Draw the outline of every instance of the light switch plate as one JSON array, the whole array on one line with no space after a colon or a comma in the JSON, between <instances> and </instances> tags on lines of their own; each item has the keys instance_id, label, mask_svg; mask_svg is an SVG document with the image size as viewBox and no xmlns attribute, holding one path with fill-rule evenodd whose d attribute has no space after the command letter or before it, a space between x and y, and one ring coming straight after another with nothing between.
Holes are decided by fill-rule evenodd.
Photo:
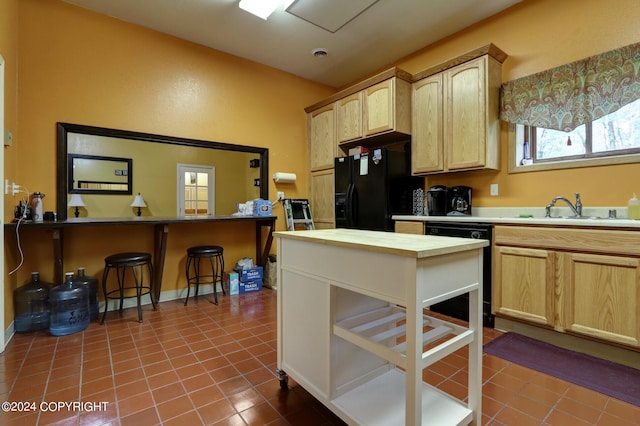
<instances>
[{"instance_id":1,"label":"light switch plate","mask_svg":"<svg viewBox=\"0 0 640 426\"><path fill-rule=\"evenodd\" d=\"M12 146L13 138L12 132L8 130L5 131L4 145L7 146Z\"/></svg>"},{"instance_id":2,"label":"light switch plate","mask_svg":"<svg viewBox=\"0 0 640 426\"><path fill-rule=\"evenodd\" d=\"M499 189L498 184L491 184L490 187L490 195L493 196L498 196L499 194Z\"/></svg>"}]
</instances>

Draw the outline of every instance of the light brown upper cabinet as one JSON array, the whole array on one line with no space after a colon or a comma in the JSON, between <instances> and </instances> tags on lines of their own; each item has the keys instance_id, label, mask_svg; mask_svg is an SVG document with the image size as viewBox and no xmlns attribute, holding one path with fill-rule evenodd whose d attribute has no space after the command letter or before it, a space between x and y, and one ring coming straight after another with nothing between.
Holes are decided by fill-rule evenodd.
<instances>
[{"instance_id":1,"label":"light brown upper cabinet","mask_svg":"<svg viewBox=\"0 0 640 426\"><path fill-rule=\"evenodd\" d=\"M312 171L328 169L334 167L334 159L337 154L335 115L334 104L330 104L319 109L308 113L310 170Z\"/></svg>"},{"instance_id":2,"label":"light brown upper cabinet","mask_svg":"<svg viewBox=\"0 0 640 426\"><path fill-rule=\"evenodd\" d=\"M412 75L398 68L391 68L345 89L305 109L308 115L310 122L323 112L334 109L335 136L339 148L336 151L336 156L343 154L351 147L359 145L370 147L378 146L404 139L408 140L411 130L411 87ZM313 124L310 123L310 138L313 138Z\"/></svg>"},{"instance_id":3,"label":"light brown upper cabinet","mask_svg":"<svg viewBox=\"0 0 640 426\"><path fill-rule=\"evenodd\" d=\"M401 133L407 135L411 132L411 114L410 110L411 88L411 83L397 77L393 77L338 100L336 108L338 128L338 141L341 145L356 142L366 144L369 138L381 135Z\"/></svg>"},{"instance_id":4,"label":"light brown upper cabinet","mask_svg":"<svg viewBox=\"0 0 640 426\"><path fill-rule=\"evenodd\" d=\"M407 81L401 79L397 77L392 78L365 89L363 93L364 136L367 137L379 134L393 131L406 134L410 134L411 128L411 108L410 104L411 94L411 84Z\"/></svg>"},{"instance_id":5,"label":"light brown upper cabinet","mask_svg":"<svg viewBox=\"0 0 640 426\"><path fill-rule=\"evenodd\" d=\"M358 92L337 101L336 104L336 108L338 135L338 142L341 143L347 142L362 138L363 134L363 118L362 93Z\"/></svg>"},{"instance_id":6,"label":"light brown upper cabinet","mask_svg":"<svg viewBox=\"0 0 640 426\"><path fill-rule=\"evenodd\" d=\"M442 100L443 96L442 89L443 74L439 73L433 76L425 78L414 83L412 88L413 114L412 139L412 170L414 174L420 174L434 172L441 172L445 170L444 161L443 126L442 120L443 114Z\"/></svg>"},{"instance_id":7,"label":"light brown upper cabinet","mask_svg":"<svg viewBox=\"0 0 640 426\"><path fill-rule=\"evenodd\" d=\"M457 64L444 69L445 64L419 74L412 86L412 170L414 174L430 174L455 171L499 168L499 89L501 82L501 64L507 56L493 45L489 45L454 60L451 64Z\"/></svg>"}]
</instances>

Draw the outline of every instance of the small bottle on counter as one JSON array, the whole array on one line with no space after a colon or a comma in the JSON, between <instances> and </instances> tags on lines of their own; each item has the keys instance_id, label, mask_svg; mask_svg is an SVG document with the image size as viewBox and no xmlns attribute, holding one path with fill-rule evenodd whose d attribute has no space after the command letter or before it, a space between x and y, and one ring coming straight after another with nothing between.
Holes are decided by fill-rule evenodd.
<instances>
[{"instance_id":1,"label":"small bottle on counter","mask_svg":"<svg viewBox=\"0 0 640 426\"><path fill-rule=\"evenodd\" d=\"M45 195L39 192L34 192L32 196L32 203L33 209L32 214L34 222L43 222L43 204L42 199Z\"/></svg>"},{"instance_id":2,"label":"small bottle on counter","mask_svg":"<svg viewBox=\"0 0 640 426\"><path fill-rule=\"evenodd\" d=\"M640 201L637 197L635 193L634 193L631 199L629 199L628 204L628 218L637 220L640 219Z\"/></svg>"}]
</instances>

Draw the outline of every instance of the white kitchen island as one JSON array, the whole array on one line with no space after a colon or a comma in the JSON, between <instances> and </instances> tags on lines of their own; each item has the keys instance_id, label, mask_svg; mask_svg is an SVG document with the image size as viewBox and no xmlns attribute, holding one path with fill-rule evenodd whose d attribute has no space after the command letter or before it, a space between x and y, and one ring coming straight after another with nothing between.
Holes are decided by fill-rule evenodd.
<instances>
[{"instance_id":1,"label":"white kitchen island","mask_svg":"<svg viewBox=\"0 0 640 426\"><path fill-rule=\"evenodd\" d=\"M303 231L276 232L278 251L278 368L283 386L288 375L349 424L384 425L438 425L481 424L481 366L482 344L481 298L482 284L482 249L489 241L468 239L343 229ZM422 381L422 370L464 346L468 346L469 358L468 396L466 404ZM470 293L470 320L467 328L425 315L424 308L466 292Z\"/></svg>"}]
</instances>

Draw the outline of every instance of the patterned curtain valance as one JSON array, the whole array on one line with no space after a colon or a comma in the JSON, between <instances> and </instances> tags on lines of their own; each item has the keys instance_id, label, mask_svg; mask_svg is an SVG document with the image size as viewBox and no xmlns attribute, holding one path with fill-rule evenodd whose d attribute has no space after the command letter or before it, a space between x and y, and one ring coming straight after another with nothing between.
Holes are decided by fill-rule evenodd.
<instances>
[{"instance_id":1,"label":"patterned curtain valance","mask_svg":"<svg viewBox=\"0 0 640 426\"><path fill-rule=\"evenodd\" d=\"M605 116L640 98L640 43L637 43L528 76L504 83L501 88L500 118L510 123L528 125L564 131L570 131L583 124Z\"/></svg>"}]
</instances>

